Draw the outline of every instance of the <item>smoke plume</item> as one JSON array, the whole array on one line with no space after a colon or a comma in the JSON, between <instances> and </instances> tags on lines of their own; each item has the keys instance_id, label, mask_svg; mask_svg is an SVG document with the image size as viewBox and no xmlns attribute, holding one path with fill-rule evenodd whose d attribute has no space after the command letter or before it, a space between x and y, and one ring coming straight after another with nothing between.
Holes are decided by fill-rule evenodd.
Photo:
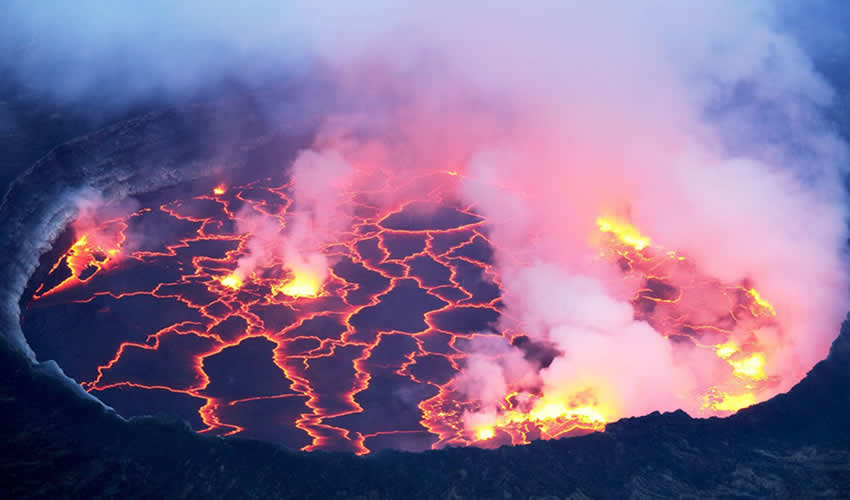
<instances>
[{"instance_id":1,"label":"smoke plume","mask_svg":"<svg viewBox=\"0 0 850 500\"><path fill-rule=\"evenodd\" d=\"M237 218L237 232L250 235L244 254L239 260L235 273L240 281L249 277L259 268L266 269L280 262L283 268L298 277L317 283L323 282L328 277L329 263L322 250L346 225L348 219L345 215L346 206L344 202L351 167L337 151L318 152L311 150L304 150L299 153L291 167L291 182L294 207L289 207L284 221L278 216L250 211L243 211Z\"/></svg>"}]
</instances>

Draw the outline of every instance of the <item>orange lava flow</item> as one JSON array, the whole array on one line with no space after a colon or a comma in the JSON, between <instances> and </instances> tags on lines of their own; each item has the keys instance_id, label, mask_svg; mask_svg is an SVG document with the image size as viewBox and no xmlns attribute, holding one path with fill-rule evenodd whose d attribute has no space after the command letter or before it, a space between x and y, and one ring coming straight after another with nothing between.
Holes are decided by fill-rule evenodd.
<instances>
[{"instance_id":1,"label":"orange lava flow","mask_svg":"<svg viewBox=\"0 0 850 500\"><path fill-rule=\"evenodd\" d=\"M124 232L128 226L124 220L110 220L89 232L85 229L79 229L75 228L75 232L81 232L80 236L60 260L53 265L51 272L55 272L62 265L71 273L62 282L46 290L43 283L34 293L36 298L49 293L53 293L79 282L86 282L97 272L114 264L126 239Z\"/></svg>"},{"instance_id":2,"label":"orange lava flow","mask_svg":"<svg viewBox=\"0 0 850 500\"><path fill-rule=\"evenodd\" d=\"M245 208L279 221L283 231L292 205L289 183L256 182L238 186L217 186L211 193L160 204L84 232L50 269L51 275L70 270L71 275L52 287L40 284L26 314L36 314L62 304L105 304L96 311L107 316L122 301L143 299L168 304L183 315L137 339L120 341L112 357L100 360L82 387L103 397L114 390L140 390L179 395L198 402L199 433L263 436L240 411L256 408L288 408L270 421L302 433L291 441L303 450L334 449L366 454L388 442L393 447L419 447L402 443L417 439L431 449L451 445L497 446L603 430L618 411L591 391L578 387L561 399L517 388L505 395L496 420L472 426L464 417L480 407L459 393L453 380L463 369L470 341L480 335L501 335L510 341L521 332L484 333L502 314L500 279L492 265L485 218L442 194L446 189L436 189L386 209L370 202L366 192L348 192L346 203L353 208L350 226L335 240L319 249L333 264L325 280L306 272L286 270L286 263L275 258L250 275L237 274L237 260L247 252L250 235L234 233L235 222ZM635 314L667 337L683 337L716 354L718 362L727 364L728 377L702 394L707 415L735 411L758 400L760 392L777 381L769 372L770 358L753 331L775 324L776 311L748 282L722 283L704 275L685 257L658 247L625 219L603 216L596 220L603 240L601 258L618 263L625 279L644 283L633 299ZM251 343L271 346L270 361L281 384L273 391L224 396L210 372L217 358ZM154 217L188 230L170 240L125 251L128 227ZM130 363L147 355L158 362L179 364L182 380L151 381L160 374L129 369ZM707 322L695 317L691 298L707 296L723 303L727 314L722 320ZM418 415L398 423L379 402L389 392L401 394ZM387 193L417 180L394 178L392 172L382 172ZM142 278L153 268L174 278L147 284ZM462 181L462 173L436 172L442 184ZM665 277L675 273L693 276L687 288ZM138 286L111 277L124 270L140 281ZM232 366L235 373L248 367Z\"/></svg>"},{"instance_id":3,"label":"orange lava flow","mask_svg":"<svg viewBox=\"0 0 850 500\"><path fill-rule=\"evenodd\" d=\"M719 384L708 388L702 396L702 409L715 414L733 412L758 402L760 394L779 384L779 377L766 372L770 346L759 339L760 329L780 329L774 307L745 279L738 283L725 283L702 274L693 262L673 251L651 246L649 238L642 235L630 224L624 223L626 229L606 231L600 222L600 230L613 234L602 257L617 260L627 277L638 277L646 286L638 291L633 300L637 318L645 320L666 337L688 338L695 346L713 350L718 358L728 364L726 379ZM686 287L673 280L672 275L689 275ZM707 312L716 314L712 317Z\"/></svg>"}]
</instances>

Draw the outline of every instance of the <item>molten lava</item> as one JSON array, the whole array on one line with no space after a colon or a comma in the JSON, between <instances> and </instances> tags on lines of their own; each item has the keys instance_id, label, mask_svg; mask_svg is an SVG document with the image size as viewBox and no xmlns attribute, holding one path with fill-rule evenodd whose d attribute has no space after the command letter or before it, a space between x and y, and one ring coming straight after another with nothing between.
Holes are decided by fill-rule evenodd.
<instances>
[{"instance_id":1,"label":"molten lava","mask_svg":"<svg viewBox=\"0 0 850 500\"><path fill-rule=\"evenodd\" d=\"M314 298L320 296L322 281L307 270L302 272L296 272L292 279L277 285L272 285L272 291L274 294L279 293L296 298L302 297L307 298Z\"/></svg>"},{"instance_id":2,"label":"molten lava","mask_svg":"<svg viewBox=\"0 0 850 500\"><path fill-rule=\"evenodd\" d=\"M613 216L598 217L596 222L601 232L613 234L619 241L637 251L641 251L651 244L651 239L643 235L629 222L621 218Z\"/></svg>"},{"instance_id":3,"label":"molten lava","mask_svg":"<svg viewBox=\"0 0 850 500\"><path fill-rule=\"evenodd\" d=\"M495 432L493 427L482 427L476 431L475 437L477 441L485 441L495 437Z\"/></svg>"},{"instance_id":4,"label":"molten lava","mask_svg":"<svg viewBox=\"0 0 850 500\"><path fill-rule=\"evenodd\" d=\"M151 307L150 329L116 328L112 355L98 358L101 347L70 363L68 373L115 408L138 408L138 401L150 397L152 407L189 401L198 406L183 417L193 419L199 431L221 435L238 434L276 440L304 450L333 449L364 453L384 447L437 448L449 445L498 446L604 430L606 423L621 416L618 406L595 386L562 387L557 394L544 394L539 387L510 387L495 411L479 418L481 403L464 396L455 385L472 351L470 344L475 338L498 334L510 341L522 332L489 332L502 312L500 279L493 268L486 219L435 190L385 209L364 201L369 193L353 191L346 196L357 210L350 228L319 250L333 263L327 276L288 267L286 261L272 259L246 277L237 272L238 260L246 254L251 235L234 232L241 208L264 214L284 228L292 204L287 183L282 180L215 188L212 195L163 202L88 230L58 258L28 307L25 319L63 313L74 305L112 324L123 319L118 311L126 301ZM601 215L597 221L601 260L620 268L624 280L641 284L632 300L634 315L667 338L690 343L716 357L721 376L692 396L708 415L724 415L757 402L779 379L770 370L771 353L758 336L760 328L779 328L773 306L745 279L729 284L705 275L689 257L660 247L625 218ZM169 240L128 251L123 243L129 227L145 224L169 227ZM385 171L386 191L414 182ZM440 182L458 182L457 171L439 171ZM385 415L386 408L401 408L401 416ZM63 366L63 348L53 354ZM691 276L686 283L668 276ZM246 355L242 362L225 362Z\"/></svg>"},{"instance_id":5,"label":"molten lava","mask_svg":"<svg viewBox=\"0 0 850 500\"><path fill-rule=\"evenodd\" d=\"M686 338L697 347L713 350L715 355L727 364L726 376L692 397L702 400L702 410L716 414L733 412L757 402L762 394L778 383L779 377L768 374L768 356L758 338L758 330L763 327L776 327L774 308L756 289L748 286L745 279L738 283L724 283L703 275L693 262L674 251L665 251L625 219L605 216L596 220L601 235L609 235L602 242L602 258L616 261L624 273L624 278L645 283L632 300L636 318L645 320L664 336L673 339ZM532 437L553 438L570 433L604 429L606 423L618 414L596 387L589 387L560 399L542 398L526 389L515 387L506 396L505 403L490 417L473 406L465 408L473 417L466 416L467 426L473 430L465 437L474 441L490 441L501 432L508 435L512 444L525 443ZM667 276L680 276L684 274L691 276L690 284L685 287ZM705 308L717 307L715 319L706 323ZM463 440L445 433L441 438L452 444L462 444ZM440 410L429 427L440 427L435 421L445 417L447 410Z\"/></svg>"},{"instance_id":6,"label":"molten lava","mask_svg":"<svg viewBox=\"0 0 850 500\"><path fill-rule=\"evenodd\" d=\"M676 252L650 247L650 240L629 223L621 219L601 218L598 222L601 232L613 234L610 242L615 252L606 255L619 260L626 269L626 274L644 280L645 286L633 299L637 317L643 319L668 338L687 336L695 346L712 349L718 357L728 364L730 374L721 383L707 388L702 397L703 409L718 412L733 412L759 401L759 395L777 384L780 378L768 374L767 368L769 357L760 341L758 331L764 327L778 327L774 307L743 279L738 283L725 283L702 274L696 264ZM683 287L665 276L684 273L693 277L690 286ZM716 313L716 319L705 323L706 312Z\"/></svg>"},{"instance_id":7,"label":"molten lava","mask_svg":"<svg viewBox=\"0 0 850 500\"><path fill-rule=\"evenodd\" d=\"M85 227L78 223L73 224L72 229L78 237L61 259L52 266L51 273L55 272L63 266L69 271L68 276L60 283L47 288L42 283L34 293L35 297L58 291L80 282L86 282L99 271L113 265L120 253L125 241L124 231L128 225L123 221L111 220L96 228Z\"/></svg>"},{"instance_id":8,"label":"molten lava","mask_svg":"<svg viewBox=\"0 0 850 500\"><path fill-rule=\"evenodd\" d=\"M768 378L764 371L765 360L762 354L757 353L748 357L735 361L729 361L733 367L733 371L735 375L741 378L759 381Z\"/></svg>"},{"instance_id":9,"label":"molten lava","mask_svg":"<svg viewBox=\"0 0 850 500\"><path fill-rule=\"evenodd\" d=\"M772 305L764 299L761 296L757 290L753 288L746 291L752 296L755 303L753 307L757 306L757 308L753 310L753 315L759 316L758 308L759 308L768 314L772 316L776 316L776 313Z\"/></svg>"},{"instance_id":10,"label":"molten lava","mask_svg":"<svg viewBox=\"0 0 850 500\"><path fill-rule=\"evenodd\" d=\"M238 274L234 273L221 278L220 282L224 286L236 290L240 289L243 285L244 281Z\"/></svg>"}]
</instances>

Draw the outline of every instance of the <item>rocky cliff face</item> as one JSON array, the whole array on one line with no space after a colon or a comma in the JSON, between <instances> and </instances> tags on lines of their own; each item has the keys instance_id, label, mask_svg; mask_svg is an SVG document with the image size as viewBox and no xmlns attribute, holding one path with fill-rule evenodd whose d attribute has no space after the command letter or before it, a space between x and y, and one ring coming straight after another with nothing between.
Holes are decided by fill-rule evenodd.
<instances>
[{"instance_id":1,"label":"rocky cliff face","mask_svg":"<svg viewBox=\"0 0 850 500\"><path fill-rule=\"evenodd\" d=\"M419 454L387 452L361 458L342 454L302 454L251 440L210 438L195 434L180 423L154 418L124 420L92 401L83 399L51 376L34 370L28 362L11 351L3 351L1 363L11 375L0 380L0 410L7 420L0 430L4 451L0 457L0 476L10 497L230 498L616 498L808 498L850 498L850 322L846 322L827 359L817 364L803 381L787 393L725 419L693 419L683 412L650 415L613 422L605 433L494 450L450 449Z\"/></svg>"}]
</instances>

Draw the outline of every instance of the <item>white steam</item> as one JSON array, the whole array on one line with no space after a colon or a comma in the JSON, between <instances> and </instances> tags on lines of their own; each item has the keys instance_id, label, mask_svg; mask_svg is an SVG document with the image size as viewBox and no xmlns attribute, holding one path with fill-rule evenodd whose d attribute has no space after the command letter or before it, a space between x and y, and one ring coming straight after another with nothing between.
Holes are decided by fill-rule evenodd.
<instances>
[{"instance_id":1,"label":"white steam","mask_svg":"<svg viewBox=\"0 0 850 500\"><path fill-rule=\"evenodd\" d=\"M248 210L237 215L237 232L250 235L243 256L238 259L236 274L243 280L259 269L264 270L280 262L283 268L297 275L306 275L319 284L327 278L329 271L329 261L322 251L323 247L334 240L340 231L346 228L349 218L345 214L346 189L350 180L352 168L340 154L334 151L317 152L312 150L304 150L298 154L291 168L292 199L294 204L282 220L277 217Z\"/></svg>"}]
</instances>

